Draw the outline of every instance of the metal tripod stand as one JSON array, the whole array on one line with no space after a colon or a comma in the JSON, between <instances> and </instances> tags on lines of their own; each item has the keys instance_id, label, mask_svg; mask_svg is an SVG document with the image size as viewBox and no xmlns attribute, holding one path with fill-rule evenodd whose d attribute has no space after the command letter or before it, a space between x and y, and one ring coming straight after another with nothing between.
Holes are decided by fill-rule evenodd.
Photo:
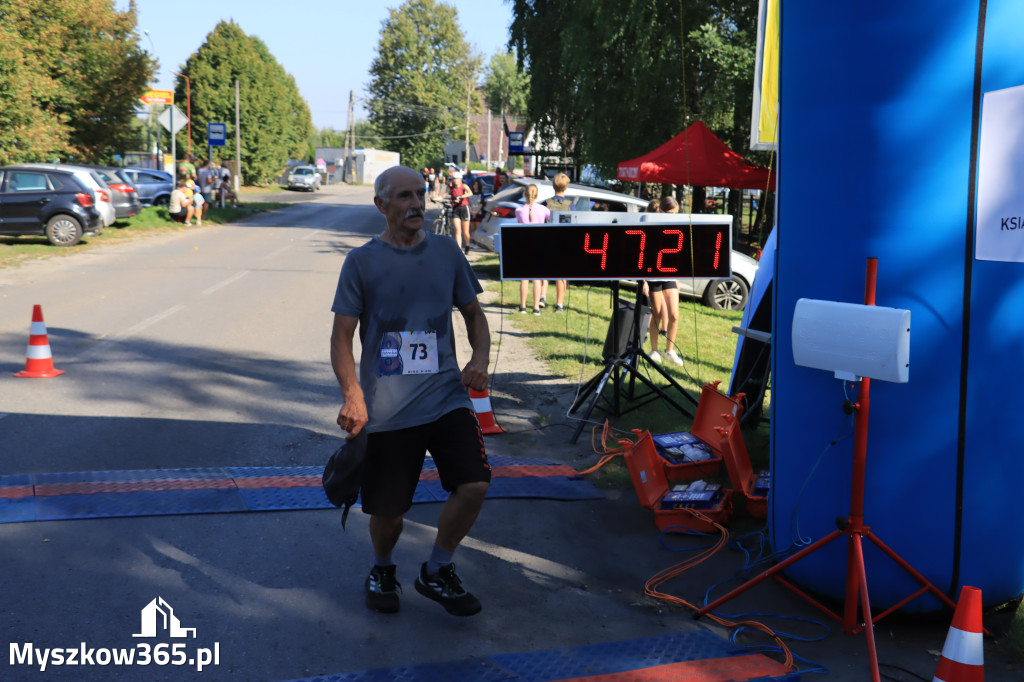
<instances>
[{"instance_id":1,"label":"metal tripod stand","mask_svg":"<svg viewBox=\"0 0 1024 682\"><path fill-rule=\"evenodd\" d=\"M601 407L605 412L616 418L659 398L664 400L685 415L693 419L694 414L646 376L638 368L638 358L642 358L675 389L696 407L698 401L642 349L641 320L642 291L638 281L629 336L625 350L619 353L613 348L612 354L605 357L605 368L584 384L569 411L574 414L590 397L590 402L577 426L570 442L575 444L587 421L600 401L606 386L611 382L612 390L609 407ZM611 330L613 342L619 338L618 315L620 301L618 281L613 281L611 286L613 295L613 307ZM637 379L651 391L639 396L635 395ZM623 395L632 404L623 409ZM630 377L626 385L626 374Z\"/></svg>"},{"instance_id":2,"label":"metal tripod stand","mask_svg":"<svg viewBox=\"0 0 1024 682\"><path fill-rule=\"evenodd\" d=\"M854 635L863 630L867 641L872 680L879 682L880 676L873 629L876 622L926 592L930 592L955 611L955 603L875 535L864 521L864 502L871 378L861 376L855 411L854 448L852 467L851 498L848 517L836 519L837 528L825 536L696 612L694 618L699 618L773 575L777 580L813 605L842 623L845 635ZM843 615L837 614L776 574L788 567L845 535L847 539L847 559ZM868 582L864 559L864 539L869 540L917 581L921 588L873 618L868 593ZM868 258L865 291L865 305L875 305L875 291L877 267L876 259ZM858 614L858 595L861 609Z\"/></svg>"}]
</instances>

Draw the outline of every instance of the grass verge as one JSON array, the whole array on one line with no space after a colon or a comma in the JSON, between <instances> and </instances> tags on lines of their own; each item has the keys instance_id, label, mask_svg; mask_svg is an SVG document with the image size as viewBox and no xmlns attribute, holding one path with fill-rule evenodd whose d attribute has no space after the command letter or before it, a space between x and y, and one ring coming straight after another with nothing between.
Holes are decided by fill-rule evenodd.
<instances>
[{"instance_id":1,"label":"grass verge","mask_svg":"<svg viewBox=\"0 0 1024 682\"><path fill-rule=\"evenodd\" d=\"M195 225L187 226L171 221L166 206L143 208L138 215L119 221L104 229L101 235L84 237L80 243L71 247L57 247L50 245L43 236L0 237L0 268L28 260L70 255L83 252L99 245L167 232L195 229ZM241 208L218 208L212 205L203 225L212 225L233 222L252 215L289 205L285 203L264 202L260 203L247 203Z\"/></svg>"}]
</instances>

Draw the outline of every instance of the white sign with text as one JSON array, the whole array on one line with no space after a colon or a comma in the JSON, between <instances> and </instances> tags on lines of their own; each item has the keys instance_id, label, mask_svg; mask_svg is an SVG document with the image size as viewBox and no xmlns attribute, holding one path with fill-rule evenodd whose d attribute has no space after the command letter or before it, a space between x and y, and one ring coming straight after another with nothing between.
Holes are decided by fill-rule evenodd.
<instances>
[{"instance_id":1,"label":"white sign with text","mask_svg":"<svg viewBox=\"0 0 1024 682\"><path fill-rule=\"evenodd\" d=\"M983 98L979 152L975 257L979 260L1014 262L1024 262L1024 196L1019 183L1024 174L1024 85L986 93Z\"/></svg>"}]
</instances>

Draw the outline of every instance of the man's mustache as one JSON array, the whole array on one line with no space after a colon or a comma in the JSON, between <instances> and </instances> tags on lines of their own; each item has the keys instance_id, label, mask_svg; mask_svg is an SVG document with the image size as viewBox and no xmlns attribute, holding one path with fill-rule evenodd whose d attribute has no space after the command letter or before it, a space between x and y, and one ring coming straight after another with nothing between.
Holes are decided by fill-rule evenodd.
<instances>
[{"instance_id":1,"label":"man's mustache","mask_svg":"<svg viewBox=\"0 0 1024 682\"><path fill-rule=\"evenodd\" d=\"M416 218L424 218L424 211L417 209L411 209L405 213L405 219Z\"/></svg>"}]
</instances>

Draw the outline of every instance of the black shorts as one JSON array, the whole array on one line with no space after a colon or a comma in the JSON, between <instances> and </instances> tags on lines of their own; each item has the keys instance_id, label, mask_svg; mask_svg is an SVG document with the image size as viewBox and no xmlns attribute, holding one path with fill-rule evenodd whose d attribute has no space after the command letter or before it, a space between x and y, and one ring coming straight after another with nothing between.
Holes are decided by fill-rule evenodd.
<instances>
[{"instance_id":1,"label":"black shorts","mask_svg":"<svg viewBox=\"0 0 1024 682\"><path fill-rule=\"evenodd\" d=\"M457 218L465 222L470 222L470 210L468 205L463 206L457 206L453 207L453 219Z\"/></svg>"},{"instance_id":2,"label":"black shorts","mask_svg":"<svg viewBox=\"0 0 1024 682\"><path fill-rule=\"evenodd\" d=\"M434 460L443 488L450 493L463 483L490 482L491 474L478 421L474 413L466 407L448 413L434 422L404 429L369 434L361 494L363 511L368 514L391 517L405 514L411 506L427 450Z\"/></svg>"},{"instance_id":3,"label":"black shorts","mask_svg":"<svg viewBox=\"0 0 1024 682\"><path fill-rule=\"evenodd\" d=\"M664 281L648 281L648 290L651 292L662 291L666 289L678 289L678 282L674 280L666 280Z\"/></svg>"}]
</instances>

